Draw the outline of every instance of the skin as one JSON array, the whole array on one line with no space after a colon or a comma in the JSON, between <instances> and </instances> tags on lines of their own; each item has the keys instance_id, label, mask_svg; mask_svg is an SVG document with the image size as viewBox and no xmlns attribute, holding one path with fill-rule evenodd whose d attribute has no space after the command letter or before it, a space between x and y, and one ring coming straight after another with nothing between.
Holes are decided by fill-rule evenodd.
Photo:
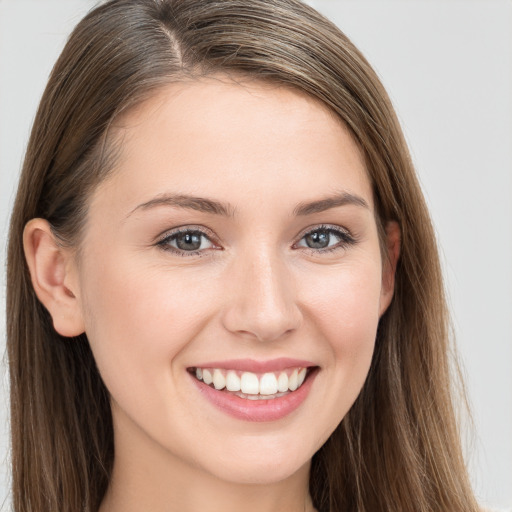
<instances>
[{"instance_id":1,"label":"skin","mask_svg":"<svg viewBox=\"0 0 512 512\"><path fill-rule=\"evenodd\" d=\"M87 332L98 367L112 398L116 453L112 482L102 505L101 512L134 511L313 511L308 491L310 459L334 430L357 398L370 367L378 321L392 299L394 270L399 250L399 229L393 222L386 225L388 258L382 263L371 188L361 153L344 125L319 103L293 90L254 82L236 83L225 77L211 77L195 82L169 85L117 123L123 146L115 172L93 192L79 261L74 251L57 245L45 220L33 219L25 229L26 254L36 292L52 316L56 330L67 337ZM277 421L251 422L231 417L211 404L198 391L187 369L205 361L244 358L262 360L287 357L310 360L320 368L308 396L296 411ZM189 194L228 203L236 213L231 217L163 204L140 207L163 194ZM157 243L176 227L204 230L208 238L202 238L201 254L179 256ZM298 204L348 192L367 204L348 204L301 216L292 214ZM336 234L329 235L330 252L308 247L304 235L325 224L349 234L353 242L342 244Z\"/></svg>"}]
</instances>

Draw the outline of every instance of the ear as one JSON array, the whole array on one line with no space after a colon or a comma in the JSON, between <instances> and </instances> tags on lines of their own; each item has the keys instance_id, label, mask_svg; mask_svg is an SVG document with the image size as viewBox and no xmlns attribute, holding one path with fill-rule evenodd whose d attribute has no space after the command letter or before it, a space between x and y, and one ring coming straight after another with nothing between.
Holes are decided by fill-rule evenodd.
<instances>
[{"instance_id":1,"label":"ear","mask_svg":"<svg viewBox=\"0 0 512 512\"><path fill-rule=\"evenodd\" d=\"M59 244L51 230L49 223L45 219L36 218L28 222L24 229L23 240L25 255L36 295L49 312L52 318L55 330L63 336L72 337L83 333L85 329L78 297L78 281L75 261L71 251Z\"/></svg>"},{"instance_id":2,"label":"ear","mask_svg":"<svg viewBox=\"0 0 512 512\"><path fill-rule=\"evenodd\" d=\"M389 221L385 227L386 237L386 243L387 251L385 255L383 263L382 282L380 302L380 308L379 315L382 316L389 306L393 297L395 281L396 268L400 253L401 239L401 233L399 225L396 221Z\"/></svg>"}]
</instances>

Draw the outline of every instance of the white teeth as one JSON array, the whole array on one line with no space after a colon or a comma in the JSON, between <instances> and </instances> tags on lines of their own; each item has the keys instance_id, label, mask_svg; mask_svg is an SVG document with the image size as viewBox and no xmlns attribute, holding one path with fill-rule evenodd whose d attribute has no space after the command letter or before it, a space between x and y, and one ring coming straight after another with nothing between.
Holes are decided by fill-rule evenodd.
<instances>
[{"instance_id":1,"label":"white teeth","mask_svg":"<svg viewBox=\"0 0 512 512\"><path fill-rule=\"evenodd\" d=\"M226 387L228 391L236 392L241 390L241 381L235 371L231 370L227 372L226 379Z\"/></svg>"},{"instance_id":2,"label":"white teeth","mask_svg":"<svg viewBox=\"0 0 512 512\"><path fill-rule=\"evenodd\" d=\"M298 370L296 369L295 368L289 378L289 381L288 386L291 391L295 391L297 389L298 385Z\"/></svg>"},{"instance_id":3,"label":"white teeth","mask_svg":"<svg viewBox=\"0 0 512 512\"><path fill-rule=\"evenodd\" d=\"M307 369L306 368L302 368L298 373L298 377L297 386L300 387L303 383L305 379L307 373Z\"/></svg>"},{"instance_id":4,"label":"white teeth","mask_svg":"<svg viewBox=\"0 0 512 512\"><path fill-rule=\"evenodd\" d=\"M259 384L259 393L263 395L271 395L277 393L278 389L278 383L276 377L274 373L265 373L261 378Z\"/></svg>"},{"instance_id":5,"label":"white teeth","mask_svg":"<svg viewBox=\"0 0 512 512\"><path fill-rule=\"evenodd\" d=\"M280 392L284 392L288 391L288 377L286 373L285 372L281 372L278 379L277 378L278 390Z\"/></svg>"},{"instance_id":6,"label":"white teeth","mask_svg":"<svg viewBox=\"0 0 512 512\"><path fill-rule=\"evenodd\" d=\"M222 390L226 387L226 391L233 392L242 398L255 399L270 399L279 397L284 395L290 391L294 391L300 387L304 382L308 372L308 368L296 368L274 373L270 372L265 373L259 377L255 373L249 372L243 372L240 377L240 372L233 370L228 370L216 368L201 368L197 367L194 372L197 379L202 381L208 385L213 384L214 389Z\"/></svg>"},{"instance_id":7,"label":"white teeth","mask_svg":"<svg viewBox=\"0 0 512 512\"><path fill-rule=\"evenodd\" d=\"M248 394L259 394L259 384L258 377L254 373L248 372L244 372L241 377L241 392Z\"/></svg>"},{"instance_id":8,"label":"white teeth","mask_svg":"<svg viewBox=\"0 0 512 512\"><path fill-rule=\"evenodd\" d=\"M213 377L213 381L214 387L218 390L219 390L223 389L226 385L226 379L222 373L219 369L215 369L214 372Z\"/></svg>"},{"instance_id":9,"label":"white teeth","mask_svg":"<svg viewBox=\"0 0 512 512\"><path fill-rule=\"evenodd\" d=\"M279 397L284 396L288 393L286 392L278 393L271 395L249 395L239 392L235 393L235 395L240 397L241 398L255 400L271 400Z\"/></svg>"},{"instance_id":10,"label":"white teeth","mask_svg":"<svg viewBox=\"0 0 512 512\"><path fill-rule=\"evenodd\" d=\"M203 373L203 379L204 383L208 385L212 383L213 382L213 378L211 373L210 370L206 369L204 369L202 373Z\"/></svg>"}]
</instances>

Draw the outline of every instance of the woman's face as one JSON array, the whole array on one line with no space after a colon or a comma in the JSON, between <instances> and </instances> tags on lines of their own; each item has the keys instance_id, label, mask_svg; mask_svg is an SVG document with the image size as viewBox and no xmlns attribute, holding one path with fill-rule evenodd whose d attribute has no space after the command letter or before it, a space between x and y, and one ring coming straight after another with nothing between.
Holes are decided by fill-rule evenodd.
<instances>
[{"instance_id":1,"label":"woman's face","mask_svg":"<svg viewBox=\"0 0 512 512\"><path fill-rule=\"evenodd\" d=\"M123 146L115 171L93 193L77 271L78 299L86 331L100 372L111 395L116 441L116 458L135 454L144 467L144 458L166 459L232 482L275 482L303 469L352 406L368 374L379 318L391 300L392 283L382 265L372 194L362 155L346 129L322 105L292 90L253 82L241 85L217 76L191 83L172 84L124 118L117 131Z\"/></svg>"}]
</instances>

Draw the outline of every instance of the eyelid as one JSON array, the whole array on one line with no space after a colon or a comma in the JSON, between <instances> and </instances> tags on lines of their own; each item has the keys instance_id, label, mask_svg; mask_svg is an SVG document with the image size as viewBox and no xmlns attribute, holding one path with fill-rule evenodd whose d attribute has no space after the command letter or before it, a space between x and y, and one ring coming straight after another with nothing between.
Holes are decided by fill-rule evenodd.
<instances>
[{"instance_id":1,"label":"eyelid","mask_svg":"<svg viewBox=\"0 0 512 512\"><path fill-rule=\"evenodd\" d=\"M329 224L315 224L304 229L297 235L297 239L300 240L306 235L312 232L319 231L332 231L341 233L355 240L355 236L346 228L339 225Z\"/></svg>"},{"instance_id":2,"label":"eyelid","mask_svg":"<svg viewBox=\"0 0 512 512\"><path fill-rule=\"evenodd\" d=\"M344 227L337 225L322 224L310 226L301 232L298 236L298 241L293 245L296 246L307 234L318 231L325 231L333 233L342 240L333 246L320 249L311 248L303 245L301 248L319 255L331 252L339 249L343 249L350 245L353 245L357 243L357 237L352 234L351 231Z\"/></svg>"},{"instance_id":3,"label":"eyelid","mask_svg":"<svg viewBox=\"0 0 512 512\"><path fill-rule=\"evenodd\" d=\"M211 230L201 225L182 225L184 226L179 226L166 231L156 237L154 244L164 250L180 256L203 256L208 252L205 249L192 251L184 251L170 245L167 243L174 237L183 233L195 232L200 234L210 241L215 247L213 249L217 250L221 249L220 244L216 241L216 237Z\"/></svg>"},{"instance_id":4,"label":"eyelid","mask_svg":"<svg viewBox=\"0 0 512 512\"><path fill-rule=\"evenodd\" d=\"M215 234L208 228L204 226L200 225L192 225L188 224L181 226L177 226L171 229L166 230L160 234L155 237L155 244L163 241L174 235L185 232L192 232L197 231L204 235L213 243L216 238Z\"/></svg>"}]
</instances>

